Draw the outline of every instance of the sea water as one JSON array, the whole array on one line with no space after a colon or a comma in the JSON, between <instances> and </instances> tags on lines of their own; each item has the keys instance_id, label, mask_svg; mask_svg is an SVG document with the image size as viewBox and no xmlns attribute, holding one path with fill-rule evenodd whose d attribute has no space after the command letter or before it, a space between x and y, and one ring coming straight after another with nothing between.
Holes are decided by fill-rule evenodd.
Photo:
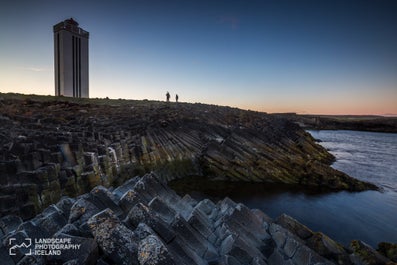
<instances>
[{"instance_id":1,"label":"sea water","mask_svg":"<svg viewBox=\"0 0 397 265\"><path fill-rule=\"evenodd\" d=\"M336 160L332 167L346 173L352 177L373 183L380 187L382 191L346 192L348 191L322 193L312 189L305 189L301 187L282 185L240 183L236 185L232 183L224 183L211 190L211 185L201 183L190 180L182 180L189 186L182 192L186 192L197 198L209 197L215 200L228 196L237 202L241 202L251 208L257 208L263 211L271 217L276 218L283 213L288 214L314 231L321 231L346 246L354 239L362 240L376 248L378 243L383 241L397 243L397 134L350 131L323 131L308 131L314 138L320 140L320 144L335 156Z\"/></svg>"},{"instance_id":2,"label":"sea water","mask_svg":"<svg viewBox=\"0 0 397 265\"><path fill-rule=\"evenodd\" d=\"M327 131L308 131L314 138L320 140L320 144L336 157L336 162L331 166L346 173L352 177L373 183L382 189L382 191L348 192L343 191L331 193L315 194L305 191L300 192L282 191L275 195L268 196L263 192L263 196L243 197L238 196L235 198L251 207L259 208L272 217L275 217L282 213L287 213L315 231L321 231L338 241L346 245L353 239L363 240L374 247L380 242L384 241L397 243L397 134L353 131Z\"/></svg>"}]
</instances>

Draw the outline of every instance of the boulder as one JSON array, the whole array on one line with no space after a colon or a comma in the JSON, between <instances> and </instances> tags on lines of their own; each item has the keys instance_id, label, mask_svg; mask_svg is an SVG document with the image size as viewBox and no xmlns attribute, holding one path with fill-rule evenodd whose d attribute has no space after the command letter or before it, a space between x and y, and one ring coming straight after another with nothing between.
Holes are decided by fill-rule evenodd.
<instances>
[{"instance_id":1,"label":"boulder","mask_svg":"<svg viewBox=\"0 0 397 265\"><path fill-rule=\"evenodd\" d=\"M371 247L367 244L361 241L357 240L353 240L350 244L350 248L352 249L353 253L351 256L351 260L352 260L354 264L372 265L381 264L385 264L390 261L389 260Z\"/></svg>"},{"instance_id":2,"label":"boulder","mask_svg":"<svg viewBox=\"0 0 397 265\"><path fill-rule=\"evenodd\" d=\"M274 252L269 259L269 264L276 264L282 260L282 263L291 263L300 265L307 264L314 264L318 263L325 264L332 264L334 263L321 256L313 250L306 246L303 240L302 240L286 229L277 224L274 223L269 226L269 232L276 245Z\"/></svg>"},{"instance_id":3,"label":"boulder","mask_svg":"<svg viewBox=\"0 0 397 265\"><path fill-rule=\"evenodd\" d=\"M397 262L397 244L394 244L386 242L382 242L378 244L378 249L377 249L381 254L395 262Z\"/></svg>"},{"instance_id":4,"label":"boulder","mask_svg":"<svg viewBox=\"0 0 397 265\"><path fill-rule=\"evenodd\" d=\"M92 216L100 211L100 209L95 205L89 201L88 200L88 196L81 196L80 198L75 201L70 210L70 213L68 221L70 223L74 223L78 226L79 226L85 223Z\"/></svg>"},{"instance_id":5,"label":"boulder","mask_svg":"<svg viewBox=\"0 0 397 265\"><path fill-rule=\"evenodd\" d=\"M174 232L167 223L160 218L156 213L152 211L145 205L140 202L129 211L128 215L124 221L128 225L133 228L136 228L140 223L144 223L148 225L152 229L167 243L172 240L175 236Z\"/></svg>"},{"instance_id":6,"label":"boulder","mask_svg":"<svg viewBox=\"0 0 397 265\"><path fill-rule=\"evenodd\" d=\"M278 224L287 229L296 235L303 240L306 240L313 236L314 233L308 228L302 224L300 223L295 219L285 214L280 215L275 221Z\"/></svg>"},{"instance_id":7,"label":"boulder","mask_svg":"<svg viewBox=\"0 0 397 265\"><path fill-rule=\"evenodd\" d=\"M213 245L207 241L204 237L186 222L181 216L177 215L174 220L171 226L177 235L185 241L191 249L192 249L200 256L204 256L205 254L209 254L212 256L216 256L216 251Z\"/></svg>"},{"instance_id":8,"label":"boulder","mask_svg":"<svg viewBox=\"0 0 397 265\"><path fill-rule=\"evenodd\" d=\"M304 244L322 256L338 264L351 264L349 256L350 254L347 249L340 244L333 240L327 236L320 232L314 232L293 218L285 214L283 214L277 218L275 222L281 226L288 230L302 240Z\"/></svg>"},{"instance_id":9,"label":"boulder","mask_svg":"<svg viewBox=\"0 0 397 265\"><path fill-rule=\"evenodd\" d=\"M340 244L330 238L321 232L313 233L313 236L306 241L306 245L315 251L322 256L338 264L349 264L350 260L349 258L349 254L345 248Z\"/></svg>"},{"instance_id":10,"label":"boulder","mask_svg":"<svg viewBox=\"0 0 397 265\"><path fill-rule=\"evenodd\" d=\"M138 259L140 265L172 265L177 264L172 258L166 246L162 243L160 239L154 235L150 235L140 241L138 247Z\"/></svg>"},{"instance_id":11,"label":"boulder","mask_svg":"<svg viewBox=\"0 0 397 265\"><path fill-rule=\"evenodd\" d=\"M137 238L135 234L125 226L124 226L114 213L110 209L106 209L89 218L87 223L97 243L107 259L111 261L115 264L120 264L124 265L131 264L138 264L137 253L138 246L137 243Z\"/></svg>"},{"instance_id":12,"label":"boulder","mask_svg":"<svg viewBox=\"0 0 397 265\"><path fill-rule=\"evenodd\" d=\"M94 188L93 188L90 193L90 200L98 209L102 210L108 208L112 210L115 215L119 216L123 214L123 213L122 209L116 204L116 199L115 197L109 190L102 186L98 186Z\"/></svg>"}]
</instances>

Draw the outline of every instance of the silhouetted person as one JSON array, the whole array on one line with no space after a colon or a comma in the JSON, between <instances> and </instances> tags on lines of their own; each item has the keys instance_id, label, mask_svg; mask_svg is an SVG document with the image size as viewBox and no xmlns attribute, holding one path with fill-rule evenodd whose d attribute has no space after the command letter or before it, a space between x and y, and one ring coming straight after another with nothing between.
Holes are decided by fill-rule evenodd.
<instances>
[{"instance_id":1,"label":"silhouetted person","mask_svg":"<svg viewBox=\"0 0 397 265\"><path fill-rule=\"evenodd\" d=\"M178 98L178 94L176 94L176 98L175 96L176 102L178 102L179 96Z\"/></svg>"},{"instance_id":2,"label":"silhouetted person","mask_svg":"<svg viewBox=\"0 0 397 265\"><path fill-rule=\"evenodd\" d=\"M170 96L169 92L166 93L166 98L167 102L169 102Z\"/></svg>"}]
</instances>

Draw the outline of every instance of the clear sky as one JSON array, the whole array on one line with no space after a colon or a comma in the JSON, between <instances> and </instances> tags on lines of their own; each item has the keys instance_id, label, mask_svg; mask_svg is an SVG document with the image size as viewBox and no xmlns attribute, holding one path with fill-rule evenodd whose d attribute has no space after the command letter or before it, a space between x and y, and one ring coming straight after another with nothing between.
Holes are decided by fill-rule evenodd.
<instances>
[{"instance_id":1,"label":"clear sky","mask_svg":"<svg viewBox=\"0 0 397 265\"><path fill-rule=\"evenodd\" d=\"M90 32L90 97L164 100L168 90L174 99L175 93L179 94L180 101L225 105L269 112L291 112L321 114L397 114L397 1L374 0L370 1L341 1L329 0L307 1L203 0L199 1L173 0L156 1L152 0L128 1L100 0L91 1L25 0L2 1L0 11L0 92L13 92L31 94L54 95L53 25L72 16L82 28Z\"/></svg>"}]
</instances>

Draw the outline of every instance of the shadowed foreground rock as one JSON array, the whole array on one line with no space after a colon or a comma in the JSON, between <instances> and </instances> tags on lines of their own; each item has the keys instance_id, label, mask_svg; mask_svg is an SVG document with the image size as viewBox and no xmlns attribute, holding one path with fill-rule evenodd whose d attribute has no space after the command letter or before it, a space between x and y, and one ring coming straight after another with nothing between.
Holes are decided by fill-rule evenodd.
<instances>
[{"instance_id":1,"label":"shadowed foreground rock","mask_svg":"<svg viewBox=\"0 0 397 265\"><path fill-rule=\"evenodd\" d=\"M352 242L352 249L347 249L321 233L315 233L289 216L283 215L274 221L261 211L249 209L226 198L216 204L207 199L198 202L187 196L181 198L154 174L148 174L143 177L135 177L112 191L101 186L94 188L91 192L75 198L64 198L56 204L49 207L42 213L31 220L24 222L18 217L7 216L0 219L1 242L0 255L2 265L27 264L138 264L142 265L157 264L199 265L210 264L226 265L319 264L385 264L390 261L363 243ZM74 250L64 249L54 255L43 255L43 252L36 252L38 247L35 243L27 247L20 245L28 238L35 242L44 238L63 239L80 246ZM19 244L21 248L15 248L15 243ZM370 261L366 253L371 253ZM10 251L16 255L9 256ZM39 250L46 249L41 246Z\"/></svg>"},{"instance_id":2,"label":"shadowed foreground rock","mask_svg":"<svg viewBox=\"0 0 397 265\"><path fill-rule=\"evenodd\" d=\"M189 176L204 176L212 180L286 183L297 185L307 185L322 188L357 191L376 188L375 186L352 178L343 173L333 169L329 165L333 158L326 150L314 142L311 136L295 124L283 118L263 113L210 105L143 101L78 99L0 94L0 216L14 214L26 219L33 217L51 204L56 202L64 195L72 197L88 192L97 185L107 187L120 185L131 176L140 175L153 171L166 181Z\"/></svg>"}]
</instances>

